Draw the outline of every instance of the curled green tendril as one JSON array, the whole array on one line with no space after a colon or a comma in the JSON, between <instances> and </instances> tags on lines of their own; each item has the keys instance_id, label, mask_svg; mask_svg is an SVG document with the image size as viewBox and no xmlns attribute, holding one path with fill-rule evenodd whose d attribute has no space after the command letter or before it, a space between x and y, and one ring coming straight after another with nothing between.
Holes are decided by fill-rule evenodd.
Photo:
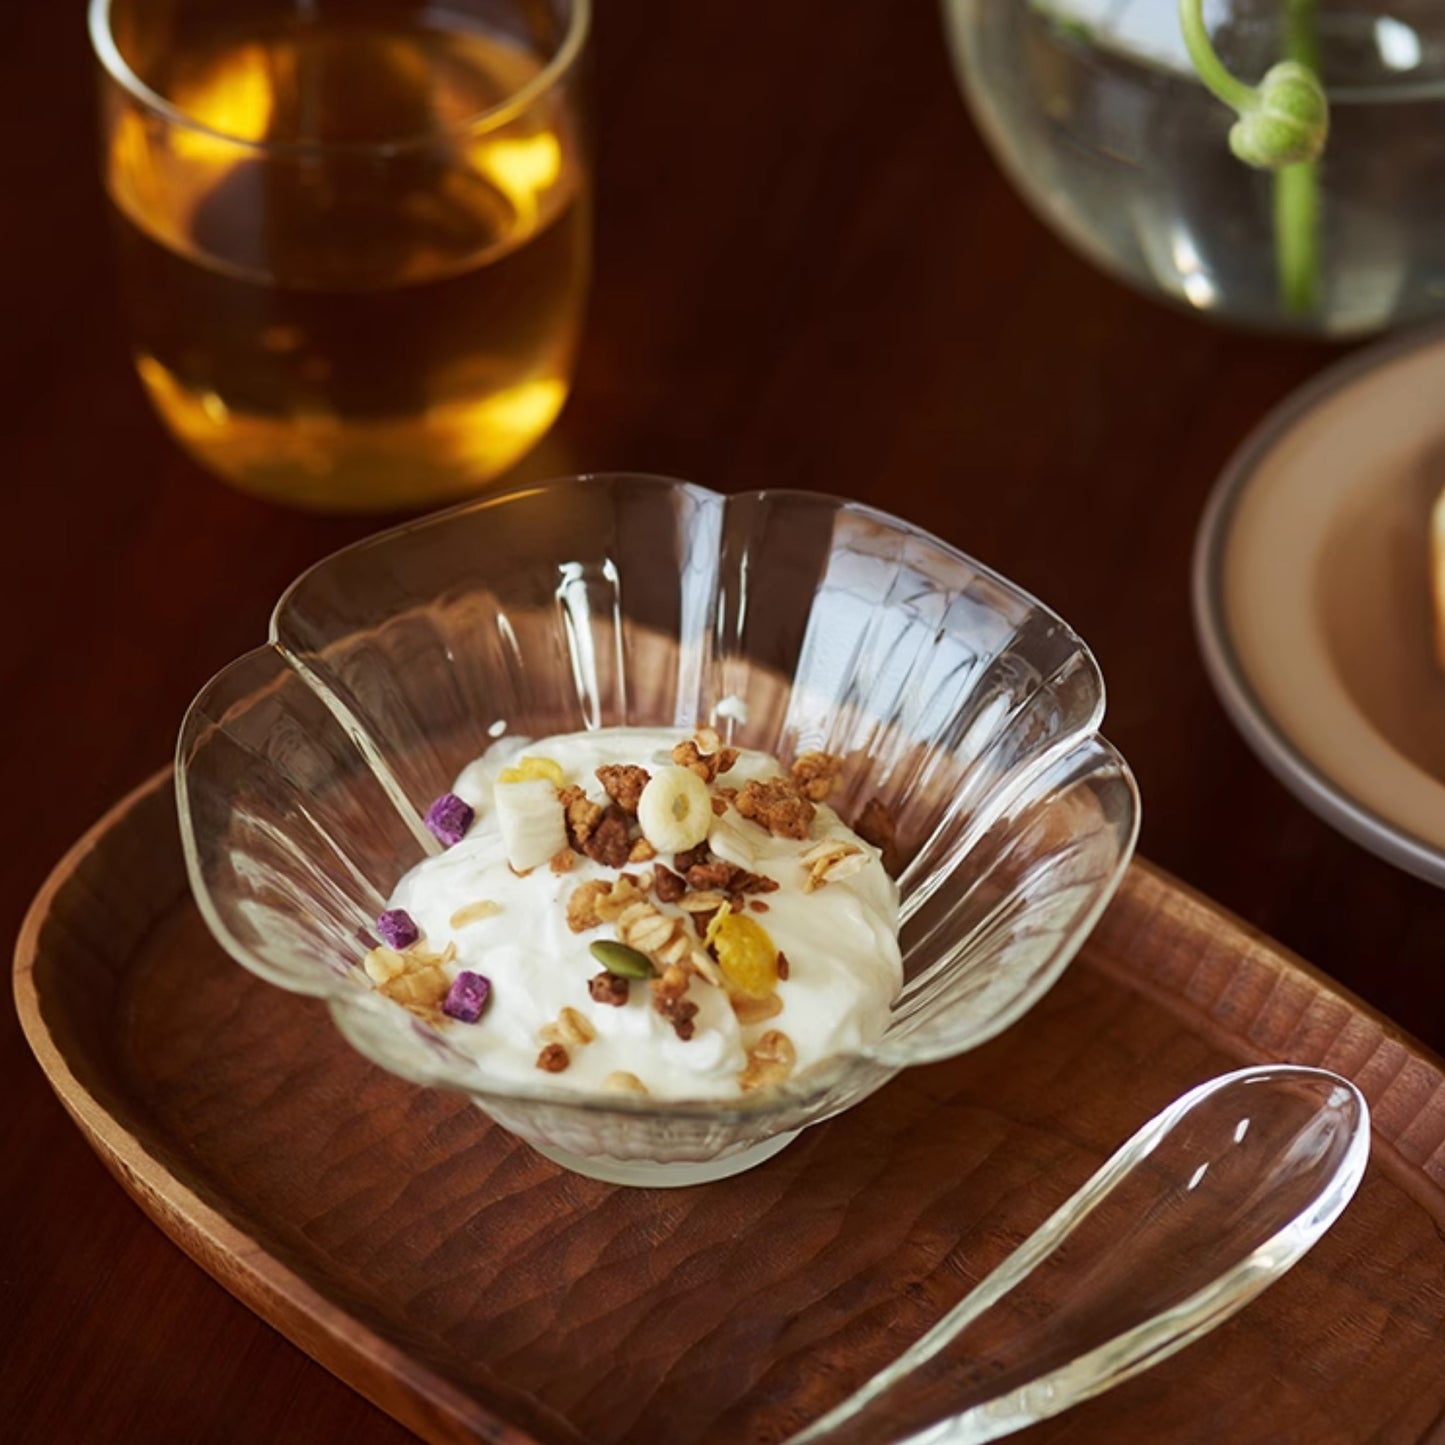
<instances>
[{"instance_id":1,"label":"curled green tendril","mask_svg":"<svg viewBox=\"0 0 1445 1445\"><path fill-rule=\"evenodd\" d=\"M1313 71L1298 61L1284 60L1267 71L1255 93L1255 105L1241 113L1230 133L1231 150L1239 159L1256 168L1274 170L1316 160L1323 150L1328 130L1328 106L1322 86Z\"/></svg>"},{"instance_id":2,"label":"curled green tendril","mask_svg":"<svg viewBox=\"0 0 1445 1445\"><path fill-rule=\"evenodd\" d=\"M1325 91L1311 63L1312 37L1305 13L1312 0L1288 0L1291 56L1270 68L1256 87L1247 86L1226 69L1213 47L1203 20L1203 0L1178 0L1181 31L1193 65L1205 86L1238 115L1228 137L1233 154L1250 166L1275 172L1274 216L1277 266L1282 301L1289 311L1305 315L1316 307L1318 288L1318 182L1316 164L1328 138L1329 112Z\"/></svg>"}]
</instances>

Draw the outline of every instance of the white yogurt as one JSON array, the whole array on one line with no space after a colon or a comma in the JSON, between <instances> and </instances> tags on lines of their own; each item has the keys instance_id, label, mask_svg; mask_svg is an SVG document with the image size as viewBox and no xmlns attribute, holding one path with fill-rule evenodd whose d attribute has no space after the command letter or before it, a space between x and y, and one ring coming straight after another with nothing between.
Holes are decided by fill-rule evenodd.
<instances>
[{"instance_id":1,"label":"white yogurt","mask_svg":"<svg viewBox=\"0 0 1445 1445\"><path fill-rule=\"evenodd\" d=\"M880 853L853 833L829 806L819 804L806 842L777 837L731 808L711 825L708 843L716 857L776 880L777 890L760 896L768 909L750 913L789 961L789 975L777 985L782 1012L759 1023L741 1026L724 991L695 977L686 997L698 1005L693 1036L684 1041L654 1008L646 982L632 982L628 1003L619 1007L592 1000L587 983L602 969L588 945L617 935L610 922L577 934L567 926L567 900L575 888L591 879L613 879L621 872L579 855L570 871L559 874L544 866L519 877L509 868L492 800L499 771L524 755L549 757L596 802L608 801L594 770L605 764L634 763L653 771L669 762L672 747L692 734L677 730L615 728L535 740L505 738L462 772L453 790L476 809L477 817L463 841L414 868L400 880L387 906L409 912L431 950L457 945L449 971L471 970L491 980L491 999L478 1024L452 1023L448 1038L476 1054L483 1072L505 1082L598 1092L613 1071L632 1073L658 1098L720 1099L737 1096L749 1049L768 1029L782 1030L795 1046L797 1071L873 1041L883 1032L902 978L898 941L898 891L882 867ZM850 843L868 855L862 871L807 893L801 855L830 837ZM571 1049L568 1069L555 1075L537 1070L544 1032L566 1006L592 1023L596 1040ZM785 772L774 758L746 750L717 784L735 788ZM484 899L501 906L499 912L456 929L450 921L459 910ZM669 914L683 914L650 894L648 899ZM639 876L653 864L629 864L625 870Z\"/></svg>"}]
</instances>

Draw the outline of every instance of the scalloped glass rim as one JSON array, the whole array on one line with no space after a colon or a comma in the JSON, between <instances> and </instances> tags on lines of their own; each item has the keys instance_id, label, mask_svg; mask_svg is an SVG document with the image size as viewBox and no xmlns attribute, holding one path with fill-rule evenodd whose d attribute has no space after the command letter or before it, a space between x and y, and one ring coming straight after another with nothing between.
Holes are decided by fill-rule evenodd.
<instances>
[{"instance_id":1,"label":"scalloped glass rim","mask_svg":"<svg viewBox=\"0 0 1445 1445\"><path fill-rule=\"evenodd\" d=\"M937 538L877 509L818 493L769 490L723 496L702 487L661 477L602 473L509 489L408 522L343 548L304 571L285 589L272 613L268 642L225 667L199 692L184 721L177 750L177 796L186 866L199 909L213 934L232 957L256 975L291 991L324 998L338 1028L353 1046L389 1070L420 1084L463 1091L485 1106L529 1105L615 1117L704 1121L712 1126L767 1125L773 1134L827 1117L866 1096L904 1066L941 1059L978 1046L1014 1022L1049 989L1080 947L1122 878L1138 837L1138 791L1125 761L1096 731L1104 711L1104 682L1090 651L1062 619L1005 578ZM526 1087L478 1076L474 1059L451 1048L443 1035L340 975L309 977L274 966L238 937L210 890L193 795L192 763L207 735L227 728L238 704L214 717L207 709L238 678L268 664L315 692L317 653L302 653L288 634L288 620L303 598L337 572L445 534L470 519L556 498L559 505L589 493L638 497L652 492L721 514L795 507L850 520L951 564L1051 631L1065 662L1082 680L1082 710L1071 726L1052 737L1024 764L995 780L985 809L951 823L947 868L920 868L936 836L930 835L903 874L906 919L927 913L963 858L1016 809L1042 814L1052 800L1106 780L1112 788L1107 826L1114 846L1107 871L1070 887L1083 895L1024 984L1005 994L946 1038L914 1046L894 1038L894 1026L865 1050L835 1056L776 1089L726 1102L584 1095L549 1086ZM386 745L343 707L340 721L373 773L385 772ZM382 788L420 845L434 849L394 777ZM1020 898L1006 895L985 912L980 927L1007 931L1019 921L1008 914ZM919 984L940 988L937 962L909 980L900 1005ZM1045 674L1039 692L1057 679ZM967 940L953 939L954 956Z\"/></svg>"}]
</instances>

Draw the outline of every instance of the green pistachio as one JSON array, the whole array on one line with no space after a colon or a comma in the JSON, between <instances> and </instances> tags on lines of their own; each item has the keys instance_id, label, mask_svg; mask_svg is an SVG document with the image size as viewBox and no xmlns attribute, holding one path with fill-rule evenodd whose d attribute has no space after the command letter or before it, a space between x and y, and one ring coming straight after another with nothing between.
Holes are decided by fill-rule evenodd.
<instances>
[{"instance_id":1,"label":"green pistachio","mask_svg":"<svg viewBox=\"0 0 1445 1445\"><path fill-rule=\"evenodd\" d=\"M590 944L590 952L607 971L620 977L632 979L645 979L653 976L654 970L652 962L645 954L620 942L609 940L600 940Z\"/></svg>"}]
</instances>

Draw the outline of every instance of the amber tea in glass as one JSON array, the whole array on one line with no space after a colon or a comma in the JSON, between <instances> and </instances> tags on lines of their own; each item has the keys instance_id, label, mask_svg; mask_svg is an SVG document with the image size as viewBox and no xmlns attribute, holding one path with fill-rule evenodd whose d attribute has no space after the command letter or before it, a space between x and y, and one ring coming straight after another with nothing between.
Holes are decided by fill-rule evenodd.
<instances>
[{"instance_id":1,"label":"amber tea in glass","mask_svg":"<svg viewBox=\"0 0 1445 1445\"><path fill-rule=\"evenodd\" d=\"M93 0L90 29L101 64L103 173L119 224L121 270L140 379L175 438L204 464L242 489L294 506L347 510L415 507L471 491L516 461L549 429L568 393L589 268L589 194L576 88L588 17L585 0L451 0L446 8L386 0Z\"/></svg>"}]
</instances>

